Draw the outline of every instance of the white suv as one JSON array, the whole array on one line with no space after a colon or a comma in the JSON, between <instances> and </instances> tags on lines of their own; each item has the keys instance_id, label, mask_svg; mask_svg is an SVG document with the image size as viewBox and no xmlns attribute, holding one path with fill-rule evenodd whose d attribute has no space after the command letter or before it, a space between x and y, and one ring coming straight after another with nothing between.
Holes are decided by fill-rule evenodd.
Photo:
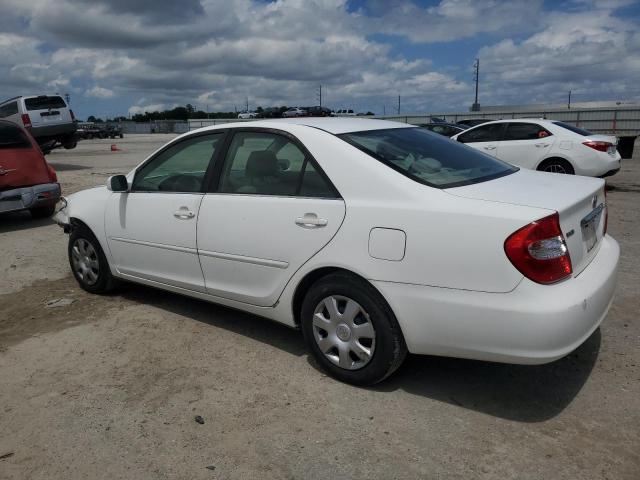
<instances>
[{"instance_id":1,"label":"white suv","mask_svg":"<svg viewBox=\"0 0 640 480\"><path fill-rule=\"evenodd\" d=\"M613 175L619 171L621 155L616 150L617 139L613 136L597 135L575 126L560 121L541 119L510 119L484 123L453 136L452 139L469 145L499 159L524 168L551 172L599 177Z\"/></svg>"},{"instance_id":2,"label":"white suv","mask_svg":"<svg viewBox=\"0 0 640 480\"><path fill-rule=\"evenodd\" d=\"M45 153L58 144L68 149L76 147L76 134L77 127L74 115L63 98L57 95L41 95L39 96L22 96L9 99L0 104L0 117L23 126L28 130L42 148Z\"/></svg>"},{"instance_id":3,"label":"white suv","mask_svg":"<svg viewBox=\"0 0 640 480\"><path fill-rule=\"evenodd\" d=\"M346 116L356 116L356 113L351 109L342 109L335 111L334 117L335 116L341 117Z\"/></svg>"}]
</instances>

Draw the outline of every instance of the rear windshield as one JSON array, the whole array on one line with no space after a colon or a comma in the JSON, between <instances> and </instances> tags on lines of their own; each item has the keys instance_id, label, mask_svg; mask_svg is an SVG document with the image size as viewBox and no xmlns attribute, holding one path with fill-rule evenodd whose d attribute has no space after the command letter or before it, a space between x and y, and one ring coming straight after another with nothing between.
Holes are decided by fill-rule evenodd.
<instances>
[{"instance_id":1,"label":"rear windshield","mask_svg":"<svg viewBox=\"0 0 640 480\"><path fill-rule=\"evenodd\" d=\"M510 174L518 170L517 168L443 136L417 127L366 131L342 134L339 137L395 170L421 183L438 188L448 188L482 182Z\"/></svg>"},{"instance_id":2,"label":"rear windshield","mask_svg":"<svg viewBox=\"0 0 640 480\"><path fill-rule=\"evenodd\" d=\"M26 148L31 146L31 145L25 134L16 126L4 124L0 124L0 149L21 148Z\"/></svg>"},{"instance_id":3,"label":"rear windshield","mask_svg":"<svg viewBox=\"0 0 640 480\"><path fill-rule=\"evenodd\" d=\"M25 99L26 110L38 110L51 109L66 108L66 104L62 98L58 96L39 96Z\"/></svg>"},{"instance_id":4,"label":"rear windshield","mask_svg":"<svg viewBox=\"0 0 640 480\"><path fill-rule=\"evenodd\" d=\"M577 127L573 125L562 122L556 121L551 123L553 123L553 124L561 127L583 136L589 136L593 135L593 133L587 130Z\"/></svg>"}]
</instances>

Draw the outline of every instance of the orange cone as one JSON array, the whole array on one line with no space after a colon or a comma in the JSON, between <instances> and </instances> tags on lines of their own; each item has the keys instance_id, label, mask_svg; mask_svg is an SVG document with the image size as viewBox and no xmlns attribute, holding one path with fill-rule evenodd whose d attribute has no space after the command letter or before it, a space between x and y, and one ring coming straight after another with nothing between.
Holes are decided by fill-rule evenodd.
<instances>
[{"instance_id":1,"label":"orange cone","mask_svg":"<svg viewBox=\"0 0 640 480\"><path fill-rule=\"evenodd\" d=\"M120 151L122 150L118 148L116 144L111 144L111 150L112 152L116 151Z\"/></svg>"}]
</instances>

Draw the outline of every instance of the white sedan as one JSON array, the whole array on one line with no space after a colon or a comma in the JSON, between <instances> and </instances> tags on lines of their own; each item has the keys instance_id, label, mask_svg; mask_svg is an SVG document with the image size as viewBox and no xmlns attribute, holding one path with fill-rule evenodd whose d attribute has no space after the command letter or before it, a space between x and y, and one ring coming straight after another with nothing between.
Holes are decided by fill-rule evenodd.
<instances>
[{"instance_id":1,"label":"white sedan","mask_svg":"<svg viewBox=\"0 0 640 480\"><path fill-rule=\"evenodd\" d=\"M504 161L528 169L559 173L603 177L615 174L620 170L621 157L616 148L617 140L615 136L601 135L594 134L584 129L560 121L541 119L511 119L484 123L453 136L452 139L470 146Z\"/></svg>"},{"instance_id":2,"label":"white sedan","mask_svg":"<svg viewBox=\"0 0 640 480\"><path fill-rule=\"evenodd\" d=\"M571 352L588 338L606 315L613 296L619 251L617 242L606 234L607 210L603 180L522 170L418 127L388 121L364 119L305 118L220 125L190 132L169 142L127 175L111 176L107 185L69 195L55 219L70 235L68 253L71 270L82 288L93 293L107 292L121 280L136 282L243 310L301 329L311 354L328 373L343 381L368 385L382 380L399 367L408 352L527 364L548 363Z\"/></svg>"}]
</instances>

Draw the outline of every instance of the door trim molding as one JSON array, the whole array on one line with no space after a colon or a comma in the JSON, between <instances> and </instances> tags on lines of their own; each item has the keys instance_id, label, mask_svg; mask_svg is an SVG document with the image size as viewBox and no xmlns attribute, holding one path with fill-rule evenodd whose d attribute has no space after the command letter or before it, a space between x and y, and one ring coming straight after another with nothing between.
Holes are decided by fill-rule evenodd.
<instances>
[{"instance_id":1,"label":"door trim molding","mask_svg":"<svg viewBox=\"0 0 640 480\"><path fill-rule=\"evenodd\" d=\"M216 258L225 260L236 261L244 263L249 263L264 266L282 269L288 268L289 264L288 262L276 260L251 257L240 255L200 250L197 252L203 256Z\"/></svg>"},{"instance_id":2,"label":"door trim molding","mask_svg":"<svg viewBox=\"0 0 640 480\"><path fill-rule=\"evenodd\" d=\"M124 238L120 237L109 237L110 240L119 242L145 246L162 249L181 252L186 253L197 255L198 252L196 248L183 247L172 245L150 242L131 239Z\"/></svg>"}]
</instances>

